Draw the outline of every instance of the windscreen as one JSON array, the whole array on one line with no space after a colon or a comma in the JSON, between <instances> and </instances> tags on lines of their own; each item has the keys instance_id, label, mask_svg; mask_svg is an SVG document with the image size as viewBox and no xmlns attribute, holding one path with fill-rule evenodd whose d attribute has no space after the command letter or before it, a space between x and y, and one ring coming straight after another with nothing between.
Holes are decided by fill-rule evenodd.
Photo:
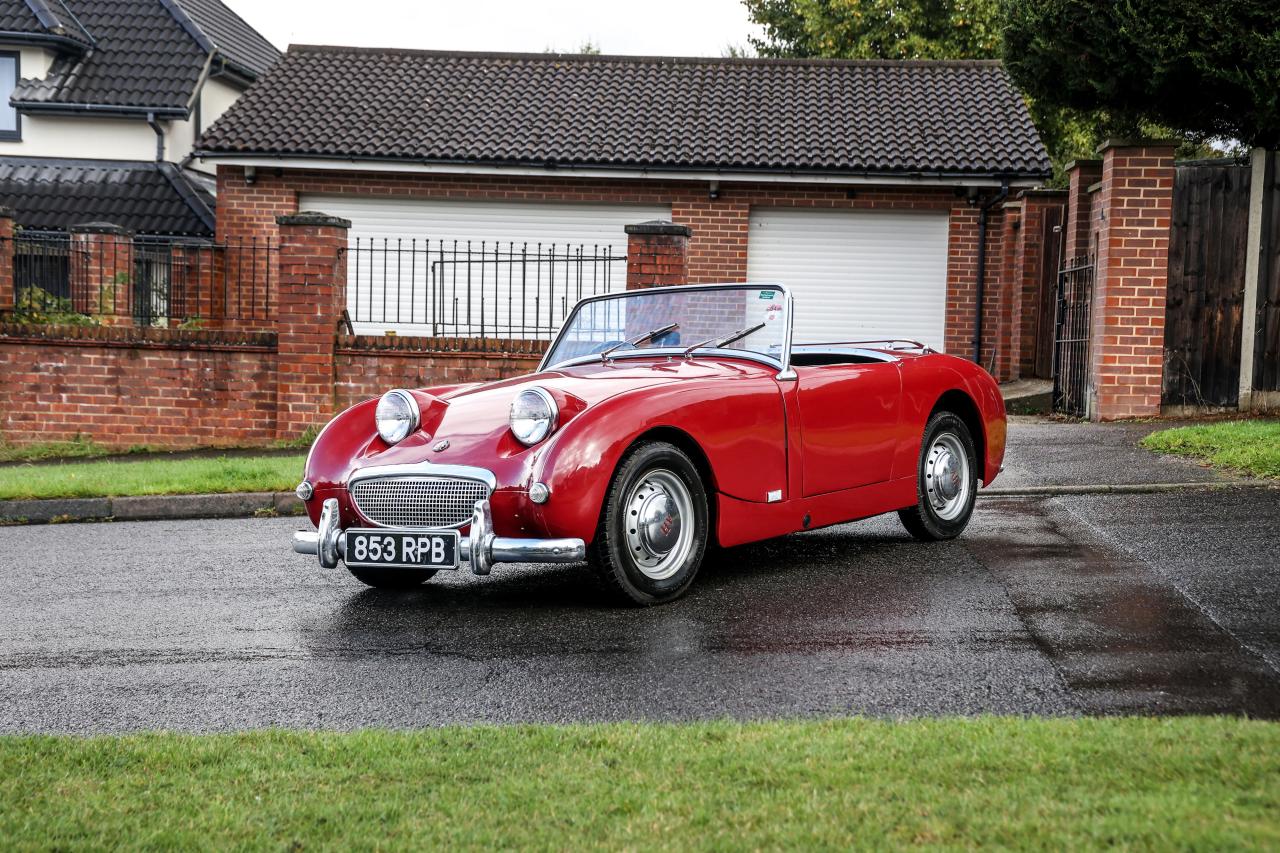
<instances>
[{"instance_id":1,"label":"windscreen","mask_svg":"<svg viewBox=\"0 0 1280 853\"><path fill-rule=\"evenodd\" d=\"M582 303L573 311L545 363L551 367L579 357L612 351L615 355L642 349L685 349L696 344L755 352L781 361L785 338L786 304L784 292L774 286L741 286L700 289L654 289L631 291Z\"/></svg>"}]
</instances>

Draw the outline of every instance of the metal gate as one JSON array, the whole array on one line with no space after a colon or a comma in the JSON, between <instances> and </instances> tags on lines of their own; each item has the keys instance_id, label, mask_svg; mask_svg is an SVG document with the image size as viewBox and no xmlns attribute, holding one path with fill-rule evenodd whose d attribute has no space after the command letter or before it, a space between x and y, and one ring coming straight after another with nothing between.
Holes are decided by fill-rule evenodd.
<instances>
[{"instance_id":1,"label":"metal gate","mask_svg":"<svg viewBox=\"0 0 1280 853\"><path fill-rule=\"evenodd\" d=\"M1094 263L1090 257L1078 257L1068 262L1058 273L1053 355L1053 410L1057 412L1083 417L1087 414L1087 384L1089 355L1090 315L1094 273Z\"/></svg>"}]
</instances>

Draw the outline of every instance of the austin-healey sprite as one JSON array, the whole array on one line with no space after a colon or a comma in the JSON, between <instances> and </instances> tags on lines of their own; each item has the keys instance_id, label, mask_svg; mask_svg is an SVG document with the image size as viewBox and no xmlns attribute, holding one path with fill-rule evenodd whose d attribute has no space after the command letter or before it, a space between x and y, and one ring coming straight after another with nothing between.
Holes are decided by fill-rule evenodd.
<instances>
[{"instance_id":1,"label":"austin-healey sprite","mask_svg":"<svg viewBox=\"0 0 1280 853\"><path fill-rule=\"evenodd\" d=\"M295 533L293 547L331 569L343 563L357 579L372 586L401 588L419 584L445 569L487 575L497 563L587 562L623 602L652 605L677 598L691 586L708 551L895 512L910 535L926 542L956 538L969 522L979 484L990 484L1002 467L1006 428L1003 400L992 376L972 362L934 351L914 341L792 342L793 297L784 285L757 283L658 288L587 297L573 307L534 374L488 383L394 390L351 407L334 418L314 440L298 491L317 530Z\"/></svg>"}]
</instances>

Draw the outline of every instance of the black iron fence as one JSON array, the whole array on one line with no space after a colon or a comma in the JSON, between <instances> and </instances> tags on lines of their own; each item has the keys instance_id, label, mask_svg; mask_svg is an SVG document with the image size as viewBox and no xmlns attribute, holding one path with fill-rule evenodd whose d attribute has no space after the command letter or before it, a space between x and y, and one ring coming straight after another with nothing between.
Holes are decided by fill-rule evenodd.
<instances>
[{"instance_id":1,"label":"black iron fence","mask_svg":"<svg viewBox=\"0 0 1280 853\"><path fill-rule=\"evenodd\" d=\"M1057 412L1083 417L1088 413L1087 382L1089 374L1089 350L1091 306L1094 276L1094 265L1091 258L1079 257L1070 260L1059 272L1057 286L1056 315L1053 354L1053 409Z\"/></svg>"},{"instance_id":2,"label":"black iron fence","mask_svg":"<svg viewBox=\"0 0 1280 853\"><path fill-rule=\"evenodd\" d=\"M583 297L626 289L626 255L609 246L397 238L355 238L351 240L347 261L349 311L356 333L381 334L385 332L450 337L550 338L575 303Z\"/></svg>"},{"instance_id":3,"label":"black iron fence","mask_svg":"<svg viewBox=\"0 0 1280 853\"><path fill-rule=\"evenodd\" d=\"M249 240L227 243L149 239L119 235L21 232L0 249L11 253L15 302L14 319L24 322L84 325L111 324L196 327L225 320L270 322L273 315L277 246L266 241Z\"/></svg>"}]
</instances>

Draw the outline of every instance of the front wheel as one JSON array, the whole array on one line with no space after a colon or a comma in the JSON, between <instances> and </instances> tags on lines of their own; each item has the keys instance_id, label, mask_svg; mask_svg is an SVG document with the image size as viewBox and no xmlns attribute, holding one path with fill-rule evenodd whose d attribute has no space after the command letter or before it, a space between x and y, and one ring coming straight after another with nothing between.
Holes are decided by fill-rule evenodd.
<instances>
[{"instance_id":1,"label":"front wheel","mask_svg":"<svg viewBox=\"0 0 1280 853\"><path fill-rule=\"evenodd\" d=\"M652 605L672 600L683 594L693 581L701 565L709 536L709 515L707 493L696 468L686 454L670 443L654 442L634 448L619 466L607 493L600 524L589 552L589 561L608 587L623 600L639 605Z\"/></svg>"},{"instance_id":2,"label":"front wheel","mask_svg":"<svg viewBox=\"0 0 1280 853\"><path fill-rule=\"evenodd\" d=\"M386 589L411 589L428 580L437 573L433 570L361 568L347 567L352 575L366 585L377 588Z\"/></svg>"},{"instance_id":3,"label":"front wheel","mask_svg":"<svg viewBox=\"0 0 1280 853\"><path fill-rule=\"evenodd\" d=\"M955 538L965 529L971 517L976 497L978 475L973 440L969 430L962 420L949 411L933 414L926 426L918 464L918 499L916 505L899 511L900 520L911 536L923 541L937 541Z\"/></svg>"}]
</instances>

